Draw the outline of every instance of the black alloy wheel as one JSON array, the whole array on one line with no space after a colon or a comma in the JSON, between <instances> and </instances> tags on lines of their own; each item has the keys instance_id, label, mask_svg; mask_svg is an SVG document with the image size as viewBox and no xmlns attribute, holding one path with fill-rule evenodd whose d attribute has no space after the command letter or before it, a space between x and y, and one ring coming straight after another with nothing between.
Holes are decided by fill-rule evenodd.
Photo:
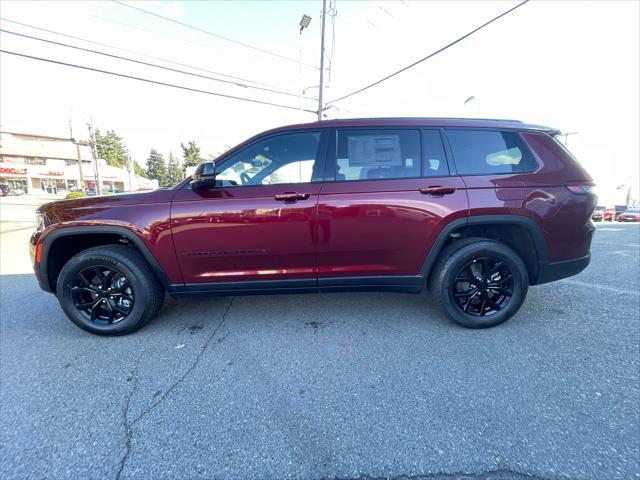
<instances>
[{"instance_id":1,"label":"black alloy wheel","mask_svg":"<svg viewBox=\"0 0 640 480\"><path fill-rule=\"evenodd\" d=\"M497 240L477 237L470 237L452 242L441 253L435 267L429 276L428 285L432 297L450 319L467 328L487 328L501 324L513 316L520 308L526 296L529 284L528 271L522 259L511 247Z\"/></svg>"},{"instance_id":2,"label":"black alloy wheel","mask_svg":"<svg viewBox=\"0 0 640 480\"><path fill-rule=\"evenodd\" d=\"M56 294L62 308L71 321L84 330L99 335L124 335L140 329L158 314L164 300L165 290L144 257L132 246L109 244L91 248L77 253L64 264L58 276L56 284Z\"/></svg>"},{"instance_id":3,"label":"black alloy wheel","mask_svg":"<svg viewBox=\"0 0 640 480\"><path fill-rule=\"evenodd\" d=\"M131 313L134 303L134 293L130 283L122 272L111 266L96 265L83 269L76 274L75 285L70 289L74 305L87 319L93 322L104 324L113 324L122 321Z\"/></svg>"},{"instance_id":4,"label":"black alloy wheel","mask_svg":"<svg viewBox=\"0 0 640 480\"><path fill-rule=\"evenodd\" d=\"M464 313L474 316L487 316L495 314L508 306L513 295L514 283L514 277L506 262L495 257L485 256L471 261L464 265L458 272L451 286L452 293L456 304Z\"/></svg>"}]
</instances>

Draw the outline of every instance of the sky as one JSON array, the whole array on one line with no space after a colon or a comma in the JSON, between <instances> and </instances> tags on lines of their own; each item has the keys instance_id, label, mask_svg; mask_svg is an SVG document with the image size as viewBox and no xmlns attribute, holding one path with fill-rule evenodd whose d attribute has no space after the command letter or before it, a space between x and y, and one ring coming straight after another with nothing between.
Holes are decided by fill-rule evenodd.
<instances>
[{"instance_id":1,"label":"sky","mask_svg":"<svg viewBox=\"0 0 640 480\"><path fill-rule=\"evenodd\" d=\"M70 120L77 139L85 136L89 120L101 130L113 129L126 140L133 157L142 165L152 147L166 154L181 154L180 143L195 139L205 155L214 156L252 135L277 126L315 120L316 101L298 98L303 87L308 97L317 97L319 72L321 1L150 1L126 3L231 39L226 40L144 13L115 2L3 1L0 7L2 29L93 49L234 82L228 83L176 73L2 33L0 39L2 49L224 94L289 105L295 109L276 108L136 81L2 54L0 62L0 122L2 129L68 136ZM595 178L605 195L616 185L627 182L637 193L640 180L640 1L532 1L437 56L377 86L342 101L330 102L429 54L518 3L509 1L335 1L336 15L326 18L326 57L332 65L324 98L329 101L328 118L391 116L443 116L518 119L576 133L568 137L567 146ZM100 46L7 22L11 20L115 47ZM311 24L300 35L298 23L303 13L312 17ZM200 70L145 57L141 54L178 62ZM257 87L289 92L285 95L252 88Z\"/></svg>"}]
</instances>

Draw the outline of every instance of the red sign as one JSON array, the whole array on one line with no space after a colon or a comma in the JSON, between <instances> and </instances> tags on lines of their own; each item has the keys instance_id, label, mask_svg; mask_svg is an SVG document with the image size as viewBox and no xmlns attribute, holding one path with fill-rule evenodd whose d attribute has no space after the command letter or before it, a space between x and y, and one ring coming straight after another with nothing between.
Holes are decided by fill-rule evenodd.
<instances>
[{"instance_id":1,"label":"red sign","mask_svg":"<svg viewBox=\"0 0 640 480\"><path fill-rule=\"evenodd\" d=\"M18 168L4 167L0 167L0 174L9 175L26 175L27 173L27 169L25 168Z\"/></svg>"}]
</instances>

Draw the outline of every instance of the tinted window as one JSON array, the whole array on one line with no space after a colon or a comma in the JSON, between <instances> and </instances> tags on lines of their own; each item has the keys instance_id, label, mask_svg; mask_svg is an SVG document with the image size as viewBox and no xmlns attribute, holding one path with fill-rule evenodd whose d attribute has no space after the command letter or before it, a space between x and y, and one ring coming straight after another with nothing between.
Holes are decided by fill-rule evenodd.
<instances>
[{"instance_id":1,"label":"tinted window","mask_svg":"<svg viewBox=\"0 0 640 480\"><path fill-rule=\"evenodd\" d=\"M427 177L444 176L449 176L449 171L447 161L440 133L438 130L423 130L423 163L422 174Z\"/></svg>"},{"instance_id":2,"label":"tinted window","mask_svg":"<svg viewBox=\"0 0 640 480\"><path fill-rule=\"evenodd\" d=\"M282 184L293 183L308 183L312 181L313 173L316 162L320 137L320 132L303 132L276 136L267 138L258 142L235 154L224 162L215 178L225 186Z\"/></svg>"},{"instance_id":3,"label":"tinted window","mask_svg":"<svg viewBox=\"0 0 640 480\"><path fill-rule=\"evenodd\" d=\"M418 130L404 130L380 129L378 130L364 130L342 131L338 133L336 180L365 180L370 179L420 177L420 134Z\"/></svg>"},{"instance_id":4,"label":"tinted window","mask_svg":"<svg viewBox=\"0 0 640 480\"><path fill-rule=\"evenodd\" d=\"M484 130L463 130L447 129L447 134L458 174L481 174L514 173L532 171L536 165L535 161L517 132L503 132Z\"/></svg>"}]
</instances>

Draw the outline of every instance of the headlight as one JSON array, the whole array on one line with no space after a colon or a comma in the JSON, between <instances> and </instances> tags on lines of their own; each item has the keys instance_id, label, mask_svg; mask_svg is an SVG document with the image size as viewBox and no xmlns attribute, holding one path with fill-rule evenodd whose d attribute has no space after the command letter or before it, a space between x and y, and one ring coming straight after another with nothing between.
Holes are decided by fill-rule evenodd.
<instances>
[{"instance_id":1,"label":"headlight","mask_svg":"<svg viewBox=\"0 0 640 480\"><path fill-rule=\"evenodd\" d=\"M47 225L46 218L44 214L40 212L36 212L36 232L41 232L45 229Z\"/></svg>"}]
</instances>

